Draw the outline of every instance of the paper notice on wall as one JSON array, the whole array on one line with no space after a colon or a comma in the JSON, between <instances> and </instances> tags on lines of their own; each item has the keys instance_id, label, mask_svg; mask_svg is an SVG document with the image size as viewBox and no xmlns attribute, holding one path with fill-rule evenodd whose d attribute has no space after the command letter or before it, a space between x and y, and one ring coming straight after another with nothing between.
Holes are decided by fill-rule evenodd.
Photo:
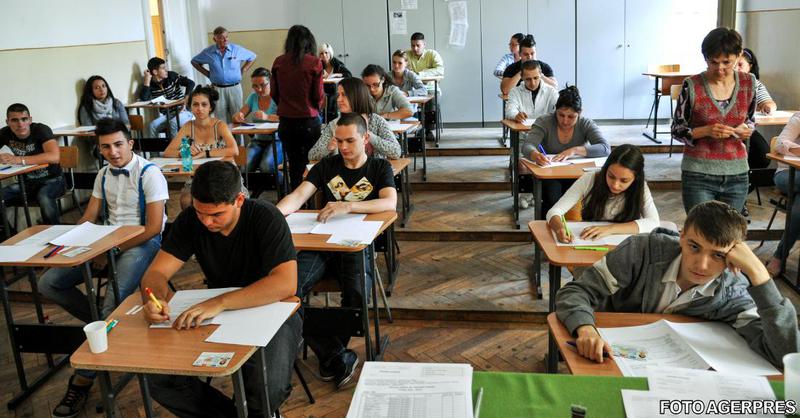
<instances>
[{"instance_id":1,"label":"paper notice on wall","mask_svg":"<svg viewBox=\"0 0 800 418\"><path fill-rule=\"evenodd\" d=\"M467 24L451 23L449 38L449 44L455 47L464 48L466 44L466 41L468 26Z\"/></svg>"},{"instance_id":2,"label":"paper notice on wall","mask_svg":"<svg viewBox=\"0 0 800 418\"><path fill-rule=\"evenodd\" d=\"M458 48L465 48L468 29L467 1L450 1L448 5L450 20L450 31L448 44Z\"/></svg>"},{"instance_id":3,"label":"paper notice on wall","mask_svg":"<svg viewBox=\"0 0 800 418\"><path fill-rule=\"evenodd\" d=\"M406 11L391 11L391 35L407 35L407 26Z\"/></svg>"},{"instance_id":4,"label":"paper notice on wall","mask_svg":"<svg viewBox=\"0 0 800 418\"><path fill-rule=\"evenodd\" d=\"M406 10L417 10L418 8L418 1L416 0L401 0L401 9Z\"/></svg>"},{"instance_id":5,"label":"paper notice on wall","mask_svg":"<svg viewBox=\"0 0 800 418\"><path fill-rule=\"evenodd\" d=\"M468 25L467 6L467 1L452 1L448 3L450 19L451 24L461 24Z\"/></svg>"}]
</instances>

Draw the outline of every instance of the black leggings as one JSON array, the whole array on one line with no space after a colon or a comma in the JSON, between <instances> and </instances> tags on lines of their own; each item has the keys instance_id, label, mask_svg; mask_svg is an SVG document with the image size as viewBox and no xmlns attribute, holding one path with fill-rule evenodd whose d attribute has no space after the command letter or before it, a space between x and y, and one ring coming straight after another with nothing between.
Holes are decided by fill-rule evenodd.
<instances>
[{"instance_id":1,"label":"black leggings","mask_svg":"<svg viewBox=\"0 0 800 418\"><path fill-rule=\"evenodd\" d=\"M303 174L308 163L308 154L310 150L319 138L321 134L321 124L318 117L302 118L293 118L281 117L278 132L284 147L289 165L290 191L295 189L303 181Z\"/></svg>"}]
</instances>

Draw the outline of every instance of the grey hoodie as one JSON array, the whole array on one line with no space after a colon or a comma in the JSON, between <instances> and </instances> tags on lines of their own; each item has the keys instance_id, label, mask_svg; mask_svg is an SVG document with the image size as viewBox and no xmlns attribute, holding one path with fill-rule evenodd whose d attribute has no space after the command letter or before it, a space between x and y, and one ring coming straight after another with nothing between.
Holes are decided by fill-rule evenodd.
<instances>
[{"instance_id":1,"label":"grey hoodie","mask_svg":"<svg viewBox=\"0 0 800 418\"><path fill-rule=\"evenodd\" d=\"M583 272L579 278L567 284L558 292L556 300L556 315L573 336L579 326L590 324L594 326L594 311L644 313L655 313L665 285L660 281L672 262L681 252L677 232L659 228L650 233L632 236L594 265ZM780 294L773 280L753 288L748 279L741 274L737 275L726 269L717 279L718 285L712 295L700 297L672 312L729 324L746 340L749 346L777 367L782 369L782 356L788 353L797 352L800 345L796 311L791 302Z\"/></svg>"}]
</instances>

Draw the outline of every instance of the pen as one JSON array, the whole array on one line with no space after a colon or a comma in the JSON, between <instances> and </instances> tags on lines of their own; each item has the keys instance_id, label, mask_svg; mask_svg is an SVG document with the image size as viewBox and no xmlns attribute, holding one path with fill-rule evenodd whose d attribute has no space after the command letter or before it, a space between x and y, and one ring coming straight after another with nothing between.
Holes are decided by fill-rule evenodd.
<instances>
[{"instance_id":1,"label":"pen","mask_svg":"<svg viewBox=\"0 0 800 418\"><path fill-rule=\"evenodd\" d=\"M240 126L244 126L249 127L255 126L254 124L248 123L241 123Z\"/></svg>"},{"instance_id":2,"label":"pen","mask_svg":"<svg viewBox=\"0 0 800 418\"><path fill-rule=\"evenodd\" d=\"M547 154L543 147L541 143L537 145L539 146L538 147L541 153L546 157L547 157Z\"/></svg>"},{"instance_id":3,"label":"pen","mask_svg":"<svg viewBox=\"0 0 800 418\"><path fill-rule=\"evenodd\" d=\"M572 249L579 250L599 251L608 251L609 249L608 247L604 247L586 246L576 246Z\"/></svg>"},{"instance_id":4,"label":"pen","mask_svg":"<svg viewBox=\"0 0 800 418\"><path fill-rule=\"evenodd\" d=\"M0 166L0 171L4 171L13 167L13 165L9 165L1 167Z\"/></svg>"},{"instance_id":5,"label":"pen","mask_svg":"<svg viewBox=\"0 0 800 418\"><path fill-rule=\"evenodd\" d=\"M564 230L568 238L571 236L571 232L569 228L565 219L564 215L561 215L561 219Z\"/></svg>"},{"instance_id":6,"label":"pen","mask_svg":"<svg viewBox=\"0 0 800 418\"><path fill-rule=\"evenodd\" d=\"M483 393L483 387L480 387L477 397L477 398L474 410L474 418L479 418L482 399Z\"/></svg>"},{"instance_id":7,"label":"pen","mask_svg":"<svg viewBox=\"0 0 800 418\"><path fill-rule=\"evenodd\" d=\"M163 311L163 307L154 295L149 287L146 287L145 290L146 293L156 305L157 308L161 311Z\"/></svg>"},{"instance_id":8,"label":"pen","mask_svg":"<svg viewBox=\"0 0 800 418\"><path fill-rule=\"evenodd\" d=\"M57 245L48 252L48 253L44 255L44 258L48 258L52 256L56 253L61 249L63 249L63 246L59 245Z\"/></svg>"},{"instance_id":9,"label":"pen","mask_svg":"<svg viewBox=\"0 0 800 418\"><path fill-rule=\"evenodd\" d=\"M566 343L570 346L577 349L577 345L575 341L567 341ZM605 351L603 351L603 356L604 358L608 358L609 357L609 353Z\"/></svg>"},{"instance_id":10,"label":"pen","mask_svg":"<svg viewBox=\"0 0 800 418\"><path fill-rule=\"evenodd\" d=\"M161 170L164 172L179 172L180 170L180 168L173 168L171 169L167 169Z\"/></svg>"},{"instance_id":11,"label":"pen","mask_svg":"<svg viewBox=\"0 0 800 418\"><path fill-rule=\"evenodd\" d=\"M107 323L107 324L106 330L108 334L118 323L118 320L116 319L113 320Z\"/></svg>"}]
</instances>

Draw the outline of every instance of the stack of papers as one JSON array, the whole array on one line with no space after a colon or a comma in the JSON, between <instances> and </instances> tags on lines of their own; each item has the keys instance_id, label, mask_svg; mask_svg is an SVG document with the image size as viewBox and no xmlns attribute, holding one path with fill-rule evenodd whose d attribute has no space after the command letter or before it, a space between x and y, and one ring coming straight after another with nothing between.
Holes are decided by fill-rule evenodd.
<instances>
[{"instance_id":1,"label":"stack of papers","mask_svg":"<svg viewBox=\"0 0 800 418\"><path fill-rule=\"evenodd\" d=\"M382 221L365 221L366 214L350 214L338 215L323 223L317 221L317 213L294 213L289 215L286 219L292 233L295 234L330 234L331 236L327 242L334 244L355 246L356 245L369 245L378 233L382 225Z\"/></svg>"},{"instance_id":2,"label":"stack of papers","mask_svg":"<svg viewBox=\"0 0 800 418\"><path fill-rule=\"evenodd\" d=\"M581 239L580 237L584 229L594 226L599 226L610 225L610 223L604 222L567 222L570 232L574 237L572 243L563 243L558 240L555 232L551 230L551 233L555 241L557 246L615 246L619 245L627 238L631 236L630 234L619 234L611 235L594 240Z\"/></svg>"},{"instance_id":3,"label":"stack of papers","mask_svg":"<svg viewBox=\"0 0 800 418\"><path fill-rule=\"evenodd\" d=\"M15 244L17 245L6 245L0 246L0 262L22 262L26 261L47 247L46 245L29 244L25 245Z\"/></svg>"},{"instance_id":4,"label":"stack of papers","mask_svg":"<svg viewBox=\"0 0 800 418\"><path fill-rule=\"evenodd\" d=\"M140 101L132 103L126 106L132 107L134 106L157 105L166 105L173 104L177 102L180 102L184 100L183 98L173 100L169 100L163 95L153 99L149 101Z\"/></svg>"},{"instance_id":5,"label":"stack of papers","mask_svg":"<svg viewBox=\"0 0 800 418\"><path fill-rule=\"evenodd\" d=\"M211 342L255 346L266 346L279 329L295 310L297 303L289 302L277 302L271 304L250 308L235 310L224 311L211 319L204 321L201 325L215 324L220 326L204 341ZM217 296L240 288L233 288L183 290L175 293L169 303L171 320L160 324L152 324L150 328L170 328L174 320L182 313L192 306Z\"/></svg>"},{"instance_id":6,"label":"stack of papers","mask_svg":"<svg viewBox=\"0 0 800 418\"><path fill-rule=\"evenodd\" d=\"M729 325L719 322L677 323L661 320L650 324L630 327L602 328L598 330L605 341L612 345L634 347L646 353L644 358L632 359L615 356L614 360L624 376L647 376L647 367L670 367L706 370L712 368L717 372L760 376L781 374L775 367L749 347L744 339Z\"/></svg>"},{"instance_id":7,"label":"stack of papers","mask_svg":"<svg viewBox=\"0 0 800 418\"><path fill-rule=\"evenodd\" d=\"M78 225L55 225L21 241L14 245L0 246L0 262L21 262L26 261L50 245L62 245L66 248L59 254L63 254L72 247L87 247L119 228L119 226L110 226L98 225L88 222Z\"/></svg>"},{"instance_id":8,"label":"stack of papers","mask_svg":"<svg viewBox=\"0 0 800 418\"><path fill-rule=\"evenodd\" d=\"M447 364L374 362L365 362L346 418L384 418L403 417L426 418L473 418L472 395L472 380L473 368L468 364Z\"/></svg>"},{"instance_id":9,"label":"stack of papers","mask_svg":"<svg viewBox=\"0 0 800 418\"><path fill-rule=\"evenodd\" d=\"M0 175L4 175L8 176L25 170L35 165L0 165Z\"/></svg>"},{"instance_id":10,"label":"stack of papers","mask_svg":"<svg viewBox=\"0 0 800 418\"><path fill-rule=\"evenodd\" d=\"M709 401L738 400L775 400L775 395L766 378L755 376L747 376L731 373L722 373L698 370L671 368L648 368L647 373L649 391L627 390L621 391L627 418L646 418L665 417L660 412L661 401L697 400L702 401L705 406L711 406L715 404ZM680 416L728 416L721 411L707 410L708 414L680 414ZM750 416L784 416L782 415L762 415L749 415Z\"/></svg>"},{"instance_id":11,"label":"stack of papers","mask_svg":"<svg viewBox=\"0 0 800 418\"><path fill-rule=\"evenodd\" d=\"M83 224L75 226L68 231L50 240L49 243L55 245L62 245L67 247L72 246L89 246L113 232L121 226L117 225L99 225L88 222L84 222Z\"/></svg>"}]
</instances>

